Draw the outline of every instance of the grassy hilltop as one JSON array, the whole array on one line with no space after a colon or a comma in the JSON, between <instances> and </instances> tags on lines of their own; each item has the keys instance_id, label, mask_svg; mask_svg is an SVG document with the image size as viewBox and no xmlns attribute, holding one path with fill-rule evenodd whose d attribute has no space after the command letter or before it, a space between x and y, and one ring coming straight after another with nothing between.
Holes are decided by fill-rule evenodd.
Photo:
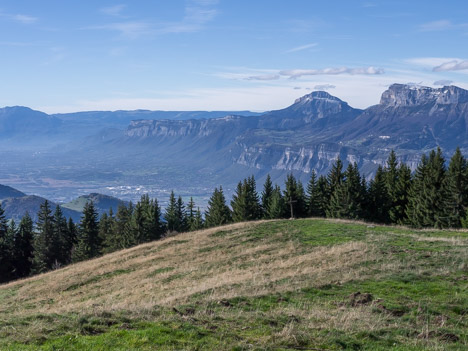
<instances>
[{"instance_id":1,"label":"grassy hilltop","mask_svg":"<svg viewBox=\"0 0 468 351\"><path fill-rule=\"evenodd\" d=\"M468 232L422 231L341 221L307 219L243 223L184 234L121 251L18 282L0 286L0 349L10 350L324 350L466 350L468 346Z\"/></svg>"}]
</instances>

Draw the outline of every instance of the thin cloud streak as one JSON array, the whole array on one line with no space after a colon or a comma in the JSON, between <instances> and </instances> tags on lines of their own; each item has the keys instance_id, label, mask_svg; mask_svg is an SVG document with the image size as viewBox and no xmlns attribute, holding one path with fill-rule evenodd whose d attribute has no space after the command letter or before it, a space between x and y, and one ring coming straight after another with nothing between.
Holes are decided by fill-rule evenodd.
<instances>
[{"instance_id":1,"label":"thin cloud streak","mask_svg":"<svg viewBox=\"0 0 468 351\"><path fill-rule=\"evenodd\" d=\"M352 68L346 67L333 68L315 69L303 69L283 70L278 73L283 76L287 76L291 79L296 79L304 76L327 75L338 75L342 74L357 75L378 75L386 73L383 68L378 68L371 66L367 67Z\"/></svg>"},{"instance_id":2,"label":"thin cloud streak","mask_svg":"<svg viewBox=\"0 0 468 351\"><path fill-rule=\"evenodd\" d=\"M4 13L0 12L0 17L6 18L16 22L22 24L28 25L36 23L39 19L35 17L29 15L19 14L12 14Z\"/></svg>"},{"instance_id":3,"label":"thin cloud streak","mask_svg":"<svg viewBox=\"0 0 468 351\"><path fill-rule=\"evenodd\" d=\"M184 16L181 21L160 23L156 23L142 20L126 21L112 23L87 27L83 29L109 30L119 32L121 36L127 39L136 39L148 35L152 35L176 33L187 33L196 32L202 30L205 24L209 22L215 18L218 12L213 6L217 4L218 0L191 0L186 5L184 11ZM120 16L121 11L125 8L125 5L115 5L117 6L101 9L101 11L109 15Z\"/></svg>"},{"instance_id":4,"label":"thin cloud streak","mask_svg":"<svg viewBox=\"0 0 468 351\"><path fill-rule=\"evenodd\" d=\"M315 43L312 43L308 44L296 47L286 51L286 53L291 53L306 50L317 46L319 44Z\"/></svg>"},{"instance_id":5,"label":"thin cloud streak","mask_svg":"<svg viewBox=\"0 0 468 351\"><path fill-rule=\"evenodd\" d=\"M244 79L247 80L254 80L263 81L276 80L280 79L280 76L278 75L260 75L256 76L251 76Z\"/></svg>"},{"instance_id":6,"label":"thin cloud streak","mask_svg":"<svg viewBox=\"0 0 468 351\"><path fill-rule=\"evenodd\" d=\"M436 72L455 71L466 70L468 69L468 60L452 60L439 65L433 68L433 71Z\"/></svg>"},{"instance_id":7,"label":"thin cloud streak","mask_svg":"<svg viewBox=\"0 0 468 351\"><path fill-rule=\"evenodd\" d=\"M101 8L100 11L100 12L109 16L118 17L120 17L123 11L127 6L128 5L123 4L119 4L113 6Z\"/></svg>"}]
</instances>

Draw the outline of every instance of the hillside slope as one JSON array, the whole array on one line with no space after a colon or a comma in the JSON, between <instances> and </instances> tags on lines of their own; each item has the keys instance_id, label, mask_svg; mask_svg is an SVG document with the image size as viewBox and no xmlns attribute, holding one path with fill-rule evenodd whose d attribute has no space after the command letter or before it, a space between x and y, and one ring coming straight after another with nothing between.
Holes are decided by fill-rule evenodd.
<instances>
[{"instance_id":1,"label":"hillside slope","mask_svg":"<svg viewBox=\"0 0 468 351\"><path fill-rule=\"evenodd\" d=\"M0 348L9 350L96 349L104 350L243 349L300 350L304 349L423 350L463 350L468 346L468 232L417 231L394 227L370 226L360 223L308 219L304 220L242 223L202 231L183 234L108 255L25 280L0 286Z\"/></svg>"}]
</instances>

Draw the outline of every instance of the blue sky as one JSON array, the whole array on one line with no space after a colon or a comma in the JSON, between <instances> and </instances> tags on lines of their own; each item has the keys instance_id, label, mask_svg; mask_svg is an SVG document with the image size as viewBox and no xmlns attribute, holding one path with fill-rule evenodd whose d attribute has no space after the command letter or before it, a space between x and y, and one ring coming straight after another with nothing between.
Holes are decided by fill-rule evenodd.
<instances>
[{"instance_id":1,"label":"blue sky","mask_svg":"<svg viewBox=\"0 0 468 351\"><path fill-rule=\"evenodd\" d=\"M0 106L23 105L51 113L90 110L142 109L179 110L267 110L285 107L297 98L314 90L325 90L357 107L366 107L378 103L381 94L391 83L412 83L437 87L451 83L468 89L468 4L465 0L427 1L279 0L202 0L104 1L16 0L0 2Z\"/></svg>"}]
</instances>

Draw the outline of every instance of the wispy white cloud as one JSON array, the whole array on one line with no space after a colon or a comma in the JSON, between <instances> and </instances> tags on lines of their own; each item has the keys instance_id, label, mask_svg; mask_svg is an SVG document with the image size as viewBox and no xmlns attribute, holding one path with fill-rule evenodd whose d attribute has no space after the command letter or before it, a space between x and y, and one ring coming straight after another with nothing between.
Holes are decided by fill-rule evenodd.
<instances>
[{"instance_id":1,"label":"wispy white cloud","mask_svg":"<svg viewBox=\"0 0 468 351\"><path fill-rule=\"evenodd\" d=\"M185 33L196 32L203 29L205 24L213 20L218 13L217 9L214 6L219 2L216 0L187 0L183 17L180 21L156 23L151 21L141 20L124 21L87 27L84 29L98 29L115 31L119 32L122 37L128 39L136 39L143 36L173 33ZM112 16L121 17L121 12L125 9L126 5L117 5L101 9L102 12Z\"/></svg>"},{"instance_id":2,"label":"wispy white cloud","mask_svg":"<svg viewBox=\"0 0 468 351\"><path fill-rule=\"evenodd\" d=\"M314 86L314 90L326 90L335 89L336 87L335 85L329 84L319 84Z\"/></svg>"},{"instance_id":3,"label":"wispy white cloud","mask_svg":"<svg viewBox=\"0 0 468 351\"><path fill-rule=\"evenodd\" d=\"M437 31L443 31L447 30L468 28L468 23L455 23L451 21L446 19L441 19L443 20L438 20L422 24L419 26L419 30L424 32Z\"/></svg>"},{"instance_id":4,"label":"wispy white cloud","mask_svg":"<svg viewBox=\"0 0 468 351\"><path fill-rule=\"evenodd\" d=\"M284 70L279 72L280 75L289 77L291 79L296 79L305 76L328 75L338 75L342 74L357 75L375 75L384 74L385 72L383 68L378 68L371 66L367 67L360 67L356 68L344 67L335 68L313 69L302 69Z\"/></svg>"},{"instance_id":5,"label":"wispy white cloud","mask_svg":"<svg viewBox=\"0 0 468 351\"><path fill-rule=\"evenodd\" d=\"M102 25L96 26L87 27L86 29L99 29L115 31L119 32L122 37L128 39L135 39L140 37L151 33L154 31L153 27L150 23L142 21L126 21L122 22L119 22Z\"/></svg>"},{"instance_id":6,"label":"wispy white cloud","mask_svg":"<svg viewBox=\"0 0 468 351\"><path fill-rule=\"evenodd\" d=\"M451 21L447 20L443 19L445 20L439 20L426 23L420 25L419 28L422 31L438 31L450 29L454 27L454 25Z\"/></svg>"},{"instance_id":7,"label":"wispy white cloud","mask_svg":"<svg viewBox=\"0 0 468 351\"><path fill-rule=\"evenodd\" d=\"M454 60L446 62L445 62L433 68L433 71L436 72L453 71L468 70L468 60Z\"/></svg>"},{"instance_id":8,"label":"wispy white cloud","mask_svg":"<svg viewBox=\"0 0 468 351\"><path fill-rule=\"evenodd\" d=\"M404 60L405 63L413 64L415 65L433 68L433 67L438 66L450 61L453 61L462 60L458 58L440 57L418 57L416 58L412 58Z\"/></svg>"},{"instance_id":9,"label":"wispy white cloud","mask_svg":"<svg viewBox=\"0 0 468 351\"><path fill-rule=\"evenodd\" d=\"M285 52L287 53L291 53L306 50L317 46L319 44L315 43L309 43L311 44L307 44L290 49Z\"/></svg>"},{"instance_id":10,"label":"wispy white cloud","mask_svg":"<svg viewBox=\"0 0 468 351\"><path fill-rule=\"evenodd\" d=\"M159 25L158 32L165 33L180 33L195 32L201 30L205 24L214 19L218 13L217 9L213 7L219 2L215 0L192 0L187 2L184 18L180 21L174 22L163 23Z\"/></svg>"},{"instance_id":11,"label":"wispy white cloud","mask_svg":"<svg viewBox=\"0 0 468 351\"><path fill-rule=\"evenodd\" d=\"M0 12L0 17L6 18L8 19L19 23L29 25L27 24L32 24L38 21L38 19L39 18L28 15L22 14L12 14Z\"/></svg>"},{"instance_id":12,"label":"wispy white cloud","mask_svg":"<svg viewBox=\"0 0 468 351\"><path fill-rule=\"evenodd\" d=\"M117 5L106 7L100 9L100 12L109 16L119 17L121 16L123 11L127 6L128 5L122 4L117 4Z\"/></svg>"},{"instance_id":13,"label":"wispy white cloud","mask_svg":"<svg viewBox=\"0 0 468 351\"><path fill-rule=\"evenodd\" d=\"M26 15L18 14L12 16L12 19L18 22L25 24L30 24L34 23L38 21L38 18L36 17Z\"/></svg>"},{"instance_id":14,"label":"wispy white cloud","mask_svg":"<svg viewBox=\"0 0 468 351\"><path fill-rule=\"evenodd\" d=\"M454 82L451 80L438 80L434 82L433 85L440 86L447 86L452 84Z\"/></svg>"},{"instance_id":15,"label":"wispy white cloud","mask_svg":"<svg viewBox=\"0 0 468 351\"><path fill-rule=\"evenodd\" d=\"M250 76L244 79L249 80L268 81L271 80L278 80L280 77L281 76L276 74L273 74L269 75L262 75Z\"/></svg>"}]
</instances>

